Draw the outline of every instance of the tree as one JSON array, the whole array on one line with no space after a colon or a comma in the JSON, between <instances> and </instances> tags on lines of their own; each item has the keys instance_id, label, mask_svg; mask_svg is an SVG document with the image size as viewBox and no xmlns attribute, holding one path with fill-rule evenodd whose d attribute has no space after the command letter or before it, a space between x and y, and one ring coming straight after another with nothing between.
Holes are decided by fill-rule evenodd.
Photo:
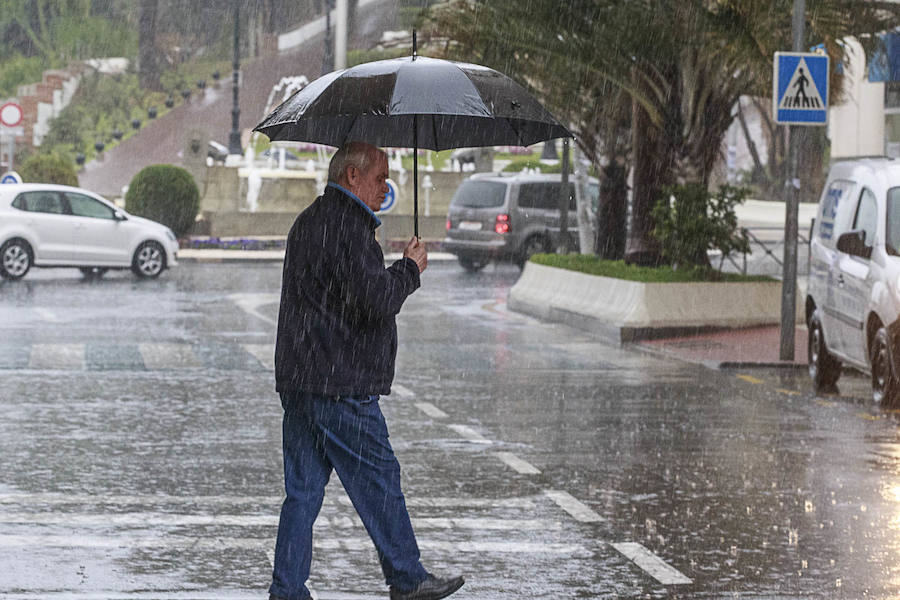
<instances>
[{"instance_id":1,"label":"tree","mask_svg":"<svg viewBox=\"0 0 900 600\"><path fill-rule=\"evenodd\" d=\"M158 51L156 44L156 31L158 0L140 0L138 22L139 42L138 69L141 88L152 90L161 90L160 73Z\"/></svg>"},{"instance_id":2,"label":"tree","mask_svg":"<svg viewBox=\"0 0 900 600\"><path fill-rule=\"evenodd\" d=\"M626 260L652 264L660 259L659 246L652 237L653 223L651 209L666 185L689 183L707 184L738 98L746 94L764 95L771 86L771 62L774 51L790 47L790 7L782 0L629 0L574 0L562 3L550 0L473 2L458 0L437 11L433 33L449 36L445 52L453 57L480 62L510 74L531 88L548 107L570 124L583 151L601 168L610 163L610 148L624 148L617 124L624 121L610 100L624 94L631 103L629 163L633 170L632 218ZM860 2L853 0L808 0L807 41L823 44L834 60L843 52L837 40L855 33L880 31L896 23L899 8L890 2ZM840 86L840 74L832 73L832 82Z\"/></svg>"}]
</instances>

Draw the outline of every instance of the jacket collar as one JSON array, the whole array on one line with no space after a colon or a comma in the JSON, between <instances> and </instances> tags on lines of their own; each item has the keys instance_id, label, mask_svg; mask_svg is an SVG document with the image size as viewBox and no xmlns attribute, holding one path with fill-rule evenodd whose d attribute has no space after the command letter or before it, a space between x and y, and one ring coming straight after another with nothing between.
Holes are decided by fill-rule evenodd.
<instances>
[{"instance_id":1,"label":"jacket collar","mask_svg":"<svg viewBox=\"0 0 900 600\"><path fill-rule=\"evenodd\" d=\"M375 228L379 227L381 225L381 221L371 209L357 196L345 188L334 182L329 181L326 188L333 188L352 199L373 219Z\"/></svg>"}]
</instances>

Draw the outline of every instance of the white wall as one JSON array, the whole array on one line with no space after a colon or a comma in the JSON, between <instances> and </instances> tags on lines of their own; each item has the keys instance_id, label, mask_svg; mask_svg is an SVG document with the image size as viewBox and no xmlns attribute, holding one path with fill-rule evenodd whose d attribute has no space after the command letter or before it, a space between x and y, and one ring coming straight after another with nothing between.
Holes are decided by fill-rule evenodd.
<instances>
[{"instance_id":1,"label":"white wall","mask_svg":"<svg viewBox=\"0 0 900 600\"><path fill-rule=\"evenodd\" d=\"M854 38L846 42L845 50L844 69L844 99L842 104L836 104L830 99L828 134L831 141L831 159L858 156L883 155L885 130L884 115L884 83L871 83L867 80L865 67L866 61L864 50Z\"/></svg>"}]
</instances>

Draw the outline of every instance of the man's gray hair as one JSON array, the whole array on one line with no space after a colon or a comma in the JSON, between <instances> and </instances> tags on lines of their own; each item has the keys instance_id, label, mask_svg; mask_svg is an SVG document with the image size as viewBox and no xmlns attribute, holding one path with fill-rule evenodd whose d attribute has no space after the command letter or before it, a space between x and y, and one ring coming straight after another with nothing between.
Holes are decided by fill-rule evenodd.
<instances>
[{"instance_id":1,"label":"man's gray hair","mask_svg":"<svg viewBox=\"0 0 900 600\"><path fill-rule=\"evenodd\" d=\"M336 151L331 160L329 165L328 176L329 181L337 183L350 165L365 173L377 152L382 151L367 143L354 141L345 144ZM373 148L376 152L372 152Z\"/></svg>"}]
</instances>

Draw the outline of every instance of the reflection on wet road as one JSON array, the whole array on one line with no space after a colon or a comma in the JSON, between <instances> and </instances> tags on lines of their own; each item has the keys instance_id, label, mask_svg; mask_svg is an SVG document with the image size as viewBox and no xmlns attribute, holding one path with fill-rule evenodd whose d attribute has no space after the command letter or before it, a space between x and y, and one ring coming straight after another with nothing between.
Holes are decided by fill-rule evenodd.
<instances>
[{"instance_id":1,"label":"reflection on wet road","mask_svg":"<svg viewBox=\"0 0 900 600\"><path fill-rule=\"evenodd\" d=\"M508 312L504 299L519 270L503 265L470 275L454 264L433 263L401 314L397 378L392 395L382 400L426 567L436 572L463 572L468 581L459 598L736 597L896 597L900 592L900 449L896 414L873 407L863 378L844 375L841 395L815 399L803 373L713 371L620 348L587 333ZM12 598L260 598L268 585L281 491L280 405L274 391L272 358L280 279L279 265L186 265L153 282L136 281L125 272L87 283L65 270L42 270L15 284L0 284L0 535L0 596ZM331 482L317 529L311 586L322 599L386 597L373 548L339 484Z\"/></svg>"}]
</instances>

